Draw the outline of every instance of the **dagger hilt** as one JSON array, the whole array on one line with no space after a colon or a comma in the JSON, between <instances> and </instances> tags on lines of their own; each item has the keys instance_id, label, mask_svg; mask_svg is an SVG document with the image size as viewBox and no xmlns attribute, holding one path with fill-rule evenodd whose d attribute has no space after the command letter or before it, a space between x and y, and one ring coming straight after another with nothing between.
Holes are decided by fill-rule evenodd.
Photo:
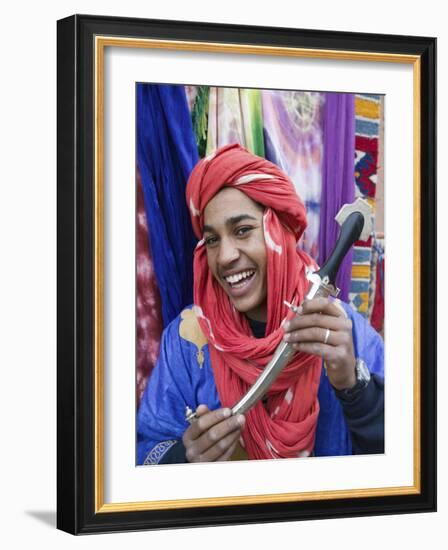
<instances>
[{"instance_id":1,"label":"dagger hilt","mask_svg":"<svg viewBox=\"0 0 448 550\"><path fill-rule=\"evenodd\" d=\"M351 247L359 238L362 232L364 225L364 215L359 212L352 212L342 224L339 236L335 246L330 256L325 263L316 273L322 281L335 286L336 277L340 267L348 251Z\"/></svg>"}]
</instances>

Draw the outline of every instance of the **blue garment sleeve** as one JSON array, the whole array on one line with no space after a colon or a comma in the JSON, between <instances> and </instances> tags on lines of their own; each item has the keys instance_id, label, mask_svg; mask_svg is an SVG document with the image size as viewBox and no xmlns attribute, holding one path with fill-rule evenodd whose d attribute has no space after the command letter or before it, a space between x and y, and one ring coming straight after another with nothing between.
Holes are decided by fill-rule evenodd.
<instances>
[{"instance_id":1,"label":"blue garment sleeve","mask_svg":"<svg viewBox=\"0 0 448 550\"><path fill-rule=\"evenodd\" d=\"M342 407L335 394L334 390L329 381L324 368L323 367L318 393L319 409L319 416L316 430L316 434L314 450L314 456L331 456L352 455L352 447L350 433L344 415Z\"/></svg>"},{"instance_id":2,"label":"blue garment sleeve","mask_svg":"<svg viewBox=\"0 0 448 550\"><path fill-rule=\"evenodd\" d=\"M363 391L359 393L354 401L348 402L338 398L337 393L331 385L323 368L318 395L320 410L318 423L316 431L315 456L333 456L355 454L382 453L384 448L384 348L382 338L359 313L355 312L349 305L343 302L339 302L353 323L353 339L355 356L363 359L372 375L371 383Z\"/></svg>"},{"instance_id":3,"label":"blue garment sleeve","mask_svg":"<svg viewBox=\"0 0 448 550\"><path fill-rule=\"evenodd\" d=\"M353 454L379 454L384 453L384 379L377 374L373 374L369 383L353 400L340 399L344 415L351 437Z\"/></svg>"},{"instance_id":4,"label":"blue garment sleeve","mask_svg":"<svg viewBox=\"0 0 448 550\"><path fill-rule=\"evenodd\" d=\"M163 332L159 358L149 380L141 401L137 417L137 464L159 464L168 452L181 438L188 425L185 416L187 406L194 410L199 404L204 403L211 409L220 408L220 404L213 378L208 353L208 346L204 346L203 351L206 360L200 365L197 358L197 346L179 336L180 317L176 317Z\"/></svg>"},{"instance_id":5,"label":"blue garment sleeve","mask_svg":"<svg viewBox=\"0 0 448 550\"><path fill-rule=\"evenodd\" d=\"M353 324L353 339L355 356L364 360L371 374L375 374L384 379L384 345L383 340L379 333L370 325L364 317L354 310L347 304L341 302Z\"/></svg>"}]
</instances>

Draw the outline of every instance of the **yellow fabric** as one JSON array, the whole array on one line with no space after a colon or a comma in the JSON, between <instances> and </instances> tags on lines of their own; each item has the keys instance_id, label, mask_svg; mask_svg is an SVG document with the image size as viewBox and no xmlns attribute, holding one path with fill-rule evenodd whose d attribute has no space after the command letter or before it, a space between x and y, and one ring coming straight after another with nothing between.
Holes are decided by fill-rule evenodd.
<instances>
[{"instance_id":1,"label":"yellow fabric","mask_svg":"<svg viewBox=\"0 0 448 550\"><path fill-rule=\"evenodd\" d=\"M357 264L359 265L353 265L352 268L352 278L355 279L367 279L370 277L370 273L371 269L370 264L366 265L361 265Z\"/></svg>"},{"instance_id":2,"label":"yellow fabric","mask_svg":"<svg viewBox=\"0 0 448 550\"><path fill-rule=\"evenodd\" d=\"M380 115L380 104L376 102L356 97L355 102L356 115L368 118L377 119Z\"/></svg>"},{"instance_id":3,"label":"yellow fabric","mask_svg":"<svg viewBox=\"0 0 448 550\"><path fill-rule=\"evenodd\" d=\"M207 343L207 340L201 328L194 312L190 309L186 309L181 312L182 321L179 326L179 335L184 339L194 344L197 348L197 358L199 367L202 368L204 361L204 355L202 349Z\"/></svg>"}]
</instances>

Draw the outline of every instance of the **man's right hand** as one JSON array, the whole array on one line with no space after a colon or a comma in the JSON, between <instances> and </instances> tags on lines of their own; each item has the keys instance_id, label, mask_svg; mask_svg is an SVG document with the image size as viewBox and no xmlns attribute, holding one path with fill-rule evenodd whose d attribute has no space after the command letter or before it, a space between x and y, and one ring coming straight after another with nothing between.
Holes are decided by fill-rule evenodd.
<instances>
[{"instance_id":1,"label":"man's right hand","mask_svg":"<svg viewBox=\"0 0 448 550\"><path fill-rule=\"evenodd\" d=\"M197 418L185 432L182 439L184 445L186 449L186 457L189 462L200 462L223 461L230 459L235 449L245 423L245 418L243 415L231 416L231 410L227 408L223 408L210 411L206 405L199 405L196 411Z\"/></svg>"}]
</instances>

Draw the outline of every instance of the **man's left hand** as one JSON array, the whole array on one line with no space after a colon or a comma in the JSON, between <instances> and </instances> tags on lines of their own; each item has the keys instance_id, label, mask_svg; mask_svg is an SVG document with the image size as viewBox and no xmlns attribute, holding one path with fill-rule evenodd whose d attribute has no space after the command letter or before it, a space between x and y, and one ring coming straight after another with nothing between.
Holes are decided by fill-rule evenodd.
<instances>
[{"instance_id":1,"label":"man's left hand","mask_svg":"<svg viewBox=\"0 0 448 550\"><path fill-rule=\"evenodd\" d=\"M333 302L326 298L315 298L304 303L295 317L284 323L283 327L285 331L284 340L291 344L295 350L320 356L324 360L331 385L338 390L353 388L356 382L354 350L352 332L352 322L346 316L344 311Z\"/></svg>"}]
</instances>

